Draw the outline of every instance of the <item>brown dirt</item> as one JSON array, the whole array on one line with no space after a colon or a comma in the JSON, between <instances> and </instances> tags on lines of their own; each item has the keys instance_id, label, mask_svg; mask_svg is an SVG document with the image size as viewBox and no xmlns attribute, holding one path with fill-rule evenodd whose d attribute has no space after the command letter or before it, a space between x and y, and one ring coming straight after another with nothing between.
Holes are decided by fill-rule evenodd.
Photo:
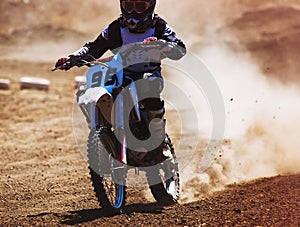
<instances>
[{"instance_id":1,"label":"brown dirt","mask_svg":"<svg viewBox=\"0 0 300 227\"><path fill-rule=\"evenodd\" d=\"M81 156L72 132L72 109L74 98L74 76L83 74L84 69L75 69L69 72L49 72L55 59L76 45L81 46L80 42L92 33L82 34L76 25L83 23L75 20L70 21L66 28L58 26L64 18L64 6L58 9L49 4L39 8L37 1L27 1L36 4L33 9L23 1L6 0L0 3L1 12L5 12L0 18L1 26L5 25L1 31L0 78L10 79L12 83L10 91L0 91L0 144L0 226L58 226L72 225L95 226L268 226L300 226L300 174L285 175L259 179L246 183L228 185L220 192L200 191L197 182L191 181L184 185L184 190L192 189L198 193L197 202L177 204L171 207L160 207L149 199L146 188L129 188L127 205L123 214L108 218L97 202L90 182L87 165ZM271 77L275 76L286 82L298 82L299 78L296 73L300 71L298 62L299 56L299 11L296 6L298 1L286 1L289 6L274 3L265 5L258 1L248 2L231 8L231 15L228 8L224 9L227 15L226 24L219 34L229 30L234 33L260 66L262 70ZM47 78L51 81L50 91L20 90L19 79L23 76L31 76ZM72 47L59 43L60 49L56 56L51 55L41 61L40 57L45 57L56 39L65 38L70 34L74 34ZM35 12L43 14L41 25L36 22L36 15L14 18L22 9L28 14ZM52 20L47 20L46 8L56 10ZM47 31L60 31L54 36L50 36L45 42ZM94 26L90 25L84 32L90 32ZM11 15L6 7L12 7ZM23 19L29 23L20 23ZM105 19L110 18L106 12ZM62 52L62 48L69 49ZM77 37L80 41L75 42ZM34 48L34 52L29 51Z\"/></svg>"}]
</instances>

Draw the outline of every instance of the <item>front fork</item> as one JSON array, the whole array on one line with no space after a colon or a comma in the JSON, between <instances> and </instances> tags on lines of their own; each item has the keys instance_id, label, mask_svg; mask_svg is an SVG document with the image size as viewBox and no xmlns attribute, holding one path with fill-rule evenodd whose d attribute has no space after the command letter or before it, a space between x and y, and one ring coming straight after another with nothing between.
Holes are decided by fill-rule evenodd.
<instances>
[{"instance_id":1,"label":"front fork","mask_svg":"<svg viewBox=\"0 0 300 227\"><path fill-rule=\"evenodd\" d=\"M124 112L124 98L122 93L120 93L117 97L114 103L113 110L113 125L115 130L114 132L116 135L117 139L122 140L118 142L122 143L121 144L120 148L120 152L118 156L118 161L126 165L127 163L127 143L125 131L125 123L124 114L127 114L125 113Z\"/></svg>"},{"instance_id":2,"label":"front fork","mask_svg":"<svg viewBox=\"0 0 300 227\"><path fill-rule=\"evenodd\" d=\"M99 110L96 105L96 103L92 103L89 108L90 110L90 127L93 128L97 128L95 127L99 126Z\"/></svg>"},{"instance_id":3,"label":"front fork","mask_svg":"<svg viewBox=\"0 0 300 227\"><path fill-rule=\"evenodd\" d=\"M134 120L135 122L139 122L142 120L141 117L137 95L136 87L133 80L126 90L126 92L122 92L118 94L114 102L112 110L111 122L108 122L100 111L101 106L97 106L97 103L95 102L85 105L80 106L81 110L85 116L91 130L92 129L102 125L107 126L107 123L113 126L113 131L119 141L118 141L121 146L118 146L119 151L116 151L119 163L127 164L127 147L126 130L130 131L129 126L129 120ZM77 94L78 97L81 94ZM133 111L130 111L132 107Z\"/></svg>"},{"instance_id":4,"label":"front fork","mask_svg":"<svg viewBox=\"0 0 300 227\"><path fill-rule=\"evenodd\" d=\"M126 131L130 132L129 122L134 119L134 121L138 122L142 121L139 106L139 102L137 94L137 90L134 81L131 81L130 85L122 92L118 94L114 102L113 111L113 125L116 130L117 136L121 143L120 154L118 161L126 165L128 164L127 155L128 150L127 147ZM133 111L130 110L133 109Z\"/></svg>"},{"instance_id":5,"label":"front fork","mask_svg":"<svg viewBox=\"0 0 300 227\"><path fill-rule=\"evenodd\" d=\"M126 136L124 132L124 130L122 130L124 123L124 119L122 118L117 118L119 122L116 122L116 127L120 130L118 130L120 134L117 138L121 139L121 147L119 148L120 150L120 155L116 156L118 157L117 161L124 164L127 164L127 143ZM90 124L91 128L95 128L99 126L99 117L100 111L94 103L90 105L90 117L91 121ZM122 110L122 108L118 108L116 113L115 116L123 116L123 114L118 112ZM118 132L113 132L116 133Z\"/></svg>"}]
</instances>

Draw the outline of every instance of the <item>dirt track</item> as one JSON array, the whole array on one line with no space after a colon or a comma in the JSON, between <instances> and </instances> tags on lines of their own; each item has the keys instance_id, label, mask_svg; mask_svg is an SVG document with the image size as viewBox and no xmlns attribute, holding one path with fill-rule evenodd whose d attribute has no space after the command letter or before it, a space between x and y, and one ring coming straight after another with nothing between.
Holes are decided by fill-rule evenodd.
<instances>
[{"instance_id":1,"label":"dirt track","mask_svg":"<svg viewBox=\"0 0 300 227\"><path fill-rule=\"evenodd\" d=\"M0 91L0 144L0 226L44 226L69 225L100 226L223 226L300 226L300 174L295 174L259 179L243 184L226 185L224 190L213 193L206 188L203 192L195 180L183 185L185 192L190 189L195 192L194 197L197 201L163 208L154 203L147 193L147 189L130 188L125 214L112 217L105 217L95 198L89 177L86 163L82 158L76 144L72 129L72 108L75 91L73 77L83 73L84 69L76 69L67 73L55 73L49 72L54 63L49 61L49 57L39 62L39 53L43 58L46 54L38 51L51 52L51 46L43 47L43 40L47 37L42 33L50 27L40 28L35 25L34 29L41 38L31 36L27 32L25 38L19 42L15 41L22 36L22 29L11 36L1 36L1 49L0 78L10 79L12 83L10 91ZM299 54L294 47L299 47L298 26L294 19L298 17L299 10L279 6L274 9L262 11L252 6L244 5L238 19L227 18L228 26L220 30L221 35L231 29L261 68L268 76L278 78L286 83L298 82L299 65L296 64ZM23 76L41 76L51 81L50 91L19 90L19 79ZM270 18L263 24L269 28L268 32L261 35L266 29L260 26L266 15ZM268 23L273 19L277 25L272 31ZM54 37L50 37L45 46L58 39L59 35ZM279 15L286 15L283 25L277 19ZM80 41L70 46L58 45L73 50ZM61 31L64 38L75 31ZM86 40L84 35L75 33L79 40ZM281 68L286 67L287 76L283 77ZM228 43L233 49L238 50L234 43ZM215 176L214 183L222 181ZM278 53L282 53L273 58L268 57ZM12 3L16 9L19 4ZM29 54L32 46L34 51ZM286 168L283 173L289 173Z\"/></svg>"},{"instance_id":2,"label":"dirt track","mask_svg":"<svg viewBox=\"0 0 300 227\"><path fill-rule=\"evenodd\" d=\"M295 226L299 225L300 181L300 175L284 176L254 181L244 185L231 185L225 191L219 192L197 202L166 208L159 207L148 200L136 189L131 189L125 214L114 217L105 217L94 196L88 174L87 166L80 155L72 133L72 101L75 90L69 85L73 83L73 77L69 75L59 77L48 71L51 65L43 63L17 62L17 67L7 60L1 67L2 72L6 71L13 81L11 91L0 91L1 103L10 103L1 110L1 138L2 142L1 157L1 225L63 225L68 224L101 225L151 225L155 226L164 225L193 226L204 225L250 225ZM44 69L45 77L50 79L52 84L49 92L30 90L20 91L18 87L18 77L28 74L24 70L25 65L33 73L35 69ZM80 72L73 72L74 76ZM187 187L194 187L190 183Z\"/></svg>"}]
</instances>

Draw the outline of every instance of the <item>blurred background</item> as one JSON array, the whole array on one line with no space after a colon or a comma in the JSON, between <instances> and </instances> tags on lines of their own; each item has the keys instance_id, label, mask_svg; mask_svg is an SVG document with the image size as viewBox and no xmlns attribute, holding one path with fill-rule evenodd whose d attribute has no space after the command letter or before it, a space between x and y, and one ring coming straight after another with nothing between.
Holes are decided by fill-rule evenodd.
<instances>
[{"instance_id":1,"label":"blurred background","mask_svg":"<svg viewBox=\"0 0 300 227\"><path fill-rule=\"evenodd\" d=\"M243 52L248 51L264 73L268 75L275 75L283 81L294 81L298 79L299 66L297 59L299 52L299 1L295 0L253 1L228 0L209 2L202 0L190 0L182 2L171 0L159 0L157 6L157 12L168 21L186 43L191 52L212 42L224 42L236 51L241 48ZM88 40L93 40L107 24L117 17L120 13L118 0L107 1L95 0L55 0L51 1L31 0L3 0L0 4L1 13L0 18L0 39L2 44L8 45L13 43L18 44L22 41L23 48L17 50L22 52L27 50L29 45L37 45L41 42L58 43L65 42L65 48L57 48L54 44L48 49L53 49L59 55L73 51L71 44L79 47ZM56 59L45 52L47 48L43 46L39 53L40 59Z\"/></svg>"}]
</instances>

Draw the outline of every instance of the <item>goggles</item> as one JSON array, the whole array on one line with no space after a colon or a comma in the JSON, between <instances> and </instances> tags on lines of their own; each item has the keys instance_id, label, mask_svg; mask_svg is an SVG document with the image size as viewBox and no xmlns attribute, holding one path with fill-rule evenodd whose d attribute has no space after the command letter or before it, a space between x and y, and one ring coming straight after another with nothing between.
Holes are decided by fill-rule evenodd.
<instances>
[{"instance_id":1,"label":"goggles","mask_svg":"<svg viewBox=\"0 0 300 227\"><path fill-rule=\"evenodd\" d=\"M128 13L132 13L134 11L139 14L143 13L153 5L155 1L153 0L149 0L151 1L134 1L136 2L130 1L122 1L122 3L121 4L123 9Z\"/></svg>"}]
</instances>

